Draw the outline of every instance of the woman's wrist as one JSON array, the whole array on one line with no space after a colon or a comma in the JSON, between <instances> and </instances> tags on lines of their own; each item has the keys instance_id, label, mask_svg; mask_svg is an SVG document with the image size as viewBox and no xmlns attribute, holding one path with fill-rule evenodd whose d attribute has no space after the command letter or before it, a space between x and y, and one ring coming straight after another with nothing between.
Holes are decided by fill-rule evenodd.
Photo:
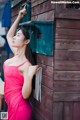
<instances>
[{"instance_id":1,"label":"woman's wrist","mask_svg":"<svg viewBox=\"0 0 80 120\"><path fill-rule=\"evenodd\" d=\"M25 15L26 14L26 10L25 5L23 9L19 11L17 18L18 21L22 19Z\"/></svg>"},{"instance_id":2,"label":"woman's wrist","mask_svg":"<svg viewBox=\"0 0 80 120\"><path fill-rule=\"evenodd\" d=\"M27 77L29 78L33 78L34 74L30 74L26 72L22 73Z\"/></svg>"},{"instance_id":3,"label":"woman's wrist","mask_svg":"<svg viewBox=\"0 0 80 120\"><path fill-rule=\"evenodd\" d=\"M21 20L22 18L20 14L18 14L17 19Z\"/></svg>"}]
</instances>

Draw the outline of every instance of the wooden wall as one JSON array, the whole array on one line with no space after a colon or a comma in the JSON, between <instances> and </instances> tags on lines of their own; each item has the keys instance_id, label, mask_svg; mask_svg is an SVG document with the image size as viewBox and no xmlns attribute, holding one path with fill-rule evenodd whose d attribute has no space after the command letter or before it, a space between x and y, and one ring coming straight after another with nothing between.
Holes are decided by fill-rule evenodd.
<instances>
[{"instance_id":1,"label":"wooden wall","mask_svg":"<svg viewBox=\"0 0 80 120\"><path fill-rule=\"evenodd\" d=\"M33 99L33 108L34 112L35 120L53 120L53 55L52 57L39 54L37 54L37 63L41 65L43 69L42 78L42 96L41 96L42 98L41 103L36 101L37 100ZM46 20L50 21L54 21L54 12L55 6L51 4L51 1L49 0L42 0L36 1L38 0L32 0L32 20L39 20L48 21Z\"/></svg>"},{"instance_id":2,"label":"wooden wall","mask_svg":"<svg viewBox=\"0 0 80 120\"><path fill-rule=\"evenodd\" d=\"M55 20L56 24L55 37L55 48L54 65L54 73L53 90L54 88L53 98L54 102L53 103L53 120L80 120L80 19L79 21L80 12L79 10L69 9L64 9L59 6L60 8L61 9L56 9L56 15ZM74 14L73 12L74 10Z\"/></svg>"}]
</instances>

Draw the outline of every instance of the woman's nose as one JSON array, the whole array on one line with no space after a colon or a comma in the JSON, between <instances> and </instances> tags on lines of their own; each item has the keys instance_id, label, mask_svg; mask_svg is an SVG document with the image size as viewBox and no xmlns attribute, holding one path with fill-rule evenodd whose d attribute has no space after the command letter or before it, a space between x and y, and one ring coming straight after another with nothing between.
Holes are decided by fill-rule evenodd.
<instances>
[{"instance_id":1,"label":"woman's nose","mask_svg":"<svg viewBox=\"0 0 80 120\"><path fill-rule=\"evenodd\" d=\"M16 40L16 36L14 36L13 39L14 42Z\"/></svg>"},{"instance_id":2,"label":"woman's nose","mask_svg":"<svg viewBox=\"0 0 80 120\"><path fill-rule=\"evenodd\" d=\"M13 43L15 40L15 35L12 40Z\"/></svg>"},{"instance_id":3,"label":"woman's nose","mask_svg":"<svg viewBox=\"0 0 80 120\"><path fill-rule=\"evenodd\" d=\"M15 39L17 37L15 36L12 38Z\"/></svg>"}]
</instances>

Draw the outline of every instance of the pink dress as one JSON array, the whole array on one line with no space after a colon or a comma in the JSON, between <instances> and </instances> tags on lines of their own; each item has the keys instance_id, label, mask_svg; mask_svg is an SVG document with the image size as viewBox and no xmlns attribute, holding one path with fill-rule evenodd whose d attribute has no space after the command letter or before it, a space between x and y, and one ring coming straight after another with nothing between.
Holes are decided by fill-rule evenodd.
<instances>
[{"instance_id":1,"label":"pink dress","mask_svg":"<svg viewBox=\"0 0 80 120\"><path fill-rule=\"evenodd\" d=\"M24 99L22 96L22 88L24 81L23 75L19 73L21 72L18 71L19 66L23 65L22 64L17 66L7 66L4 62L4 67L3 65L4 71L4 79L5 83L4 88L4 94L5 100L8 106L8 111L7 109L8 115L8 120L31 120L32 112L32 108L30 104L28 99Z\"/></svg>"}]
</instances>

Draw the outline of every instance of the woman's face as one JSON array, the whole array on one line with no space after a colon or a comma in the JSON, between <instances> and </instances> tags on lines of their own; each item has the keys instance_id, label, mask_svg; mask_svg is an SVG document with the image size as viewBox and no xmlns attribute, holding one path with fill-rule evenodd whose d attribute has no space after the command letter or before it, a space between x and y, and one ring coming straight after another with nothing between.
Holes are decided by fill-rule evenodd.
<instances>
[{"instance_id":1,"label":"woman's face","mask_svg":"<svg viewBox=\"0 0 80 120\"><path fill-rule=\"evenodd\" d=\"M19 30L13 38L12 45L13 47L17 47L18 48L22 47L26 44L27 40L25 40L25 36L23 35L22 30Z\"/></svg>"}]
</instances>

